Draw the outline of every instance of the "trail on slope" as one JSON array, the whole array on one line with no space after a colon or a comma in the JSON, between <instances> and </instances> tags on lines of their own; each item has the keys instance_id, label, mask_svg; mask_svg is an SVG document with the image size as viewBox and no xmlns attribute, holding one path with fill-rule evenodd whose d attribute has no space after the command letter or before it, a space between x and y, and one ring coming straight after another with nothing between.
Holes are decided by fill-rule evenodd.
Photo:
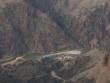
<instances>
[{"instance_id":1,"label":"trail on slope","mask_svg":"<svg viewBox=\"0 0 110 83\"><path fill-rule=\"evenodd\" d=\"M6 62L1 65L3 67L7 65L12 65L16 64L19 60L25 61L24 57L23 59L24 56L19 56L21 57L16 57L16 59Z\"/></svg>"}]
</instances>

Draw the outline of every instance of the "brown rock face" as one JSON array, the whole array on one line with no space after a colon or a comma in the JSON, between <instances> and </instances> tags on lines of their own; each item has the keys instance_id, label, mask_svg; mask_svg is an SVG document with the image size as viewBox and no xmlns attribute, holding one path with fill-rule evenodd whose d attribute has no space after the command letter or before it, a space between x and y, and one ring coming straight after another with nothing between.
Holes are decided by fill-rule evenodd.
<instances>
[{"instance_id":1,"label":"brown rock face","mask_svg":"<svg viewBox=\"0 0 110 83\"><path fill-rule=\"evenodd\" d=\"M1 9L0 16L1 21L0 23L1 25L0 30L1 36L0 34L1 41L0 45L1 51L0 53L5 53L9 52L20 55L21 54L25 53L29 51L34 51L40 53L44 53L55 52L60 50L73 48L77 46L78 45L72 45L71 39L70 39L67 37L66 37L65 33L61 30L59 25L52 20L49 16L40 10L36 10L27 4L22 2L23 3L11 3L7 5L6 6L5 8Z\"/></svg>"},{"instance_id":2,"label":"brown rock face","mask_svg":"<svg viewBox=\"0 0 110 83\"><path fill-rule=\"evenodd\" d=\"M3 55L7 54L22 55L28 52L44 53L45 54L59 51L64 50L71 50L79 48L89 48L94 49L99 48L110 49L110 0L0 0L0 59ZM108 56L105 57L105 66L103 66L102 61L103 53L96 50L94 51L93 49L93 51L81 56L70 55L64 54L64 56L61 55L53 57L48 58L44 58L38 61L34 61L21 59L14 60L10 62L5 64L1 64L0 69L0 83L102 83L109 82L110 78L110 64Z\"/></svg>"},{"instance_id":3,"label":"brown rock face","mask_svg":"<svg viewBox=\"0 0 110 83\"><path fill-rule=\"evenodd\" d=\"M50 0L44 1L46 0L38 0L30 1L32 0L27 0L33 7L37 9L42 9L40 10L44 11L50 15L52 19L56 22L65 33L68 37L72 39L71 41L75 41L80 45L87 48L88 47L90 47L90 41L96 37L98 42L96 46L95 44L96 48L97 46L106 47L110 47L108 42L110 41L109 38L109 22L110 24L109 17L110 12L109 10L110 6L108 5L110 4L109 0L93 0L95 1L89 0L70 0L53 0L55 1Z\"/></svg>"},{"instance_id":4,"label":"brown rock face","mask_svg":"<svg viewBox=\"0 0 110 83\"><path fill-rule=\"evenodd\" d=\"M49 0L45 1L45 0L26 0L18 2L10 3L4 7L6 8L1 9L1 17L0 15L1 20L1 40L2 40L6 41L4 42L1 41L1 47L3 52L15 51L15 54L20 54L24 53L28 51L34 51L46 53L53 52L65 49L72 49L78 47L83 47L87 48L92 46L90 42L95 38L93 37L97 38L98 43L94 43L96 47L105 47L103 48L109 47L109 23L109 8L110 8L108 0L95 0L91 2L91 0L83 0L85 1L77 0L79 1L73 0L67 0L69 1L63 0L53 0L55 1ZM6 39L2 39L2 38L4 38ZM8 27L6 28L3 27Z\"/></svg>"},{"instance_id":5,"label":"brown rock face","mask_svg":"<svg viewBox=\"0 0 110 83\"><path fill-rule=\"evenodd\" d=\"M48 1L42 0L29 0L19 1L15 0L17 1L12 1L6 2L9 4L3 3L6 5L3 7L1 7L0 12L0 35L0 47L1 55L5 53L23 54L29 51L34 51L40 53L47 53L54 52L62 50L72 49L81 47L90 48L96 48L100 47L105 48L110 48L109 41L110 43L109 34L110 36L109 29L110 22L109 17L110 12L109 10L110 6L108 5L110 4L109 0L93 0L95 1L87 0L67 0L69 1L63 0L46 0ZM94 39L94 36L96 41L91 43Z\"/></svg>"}]
</instances>

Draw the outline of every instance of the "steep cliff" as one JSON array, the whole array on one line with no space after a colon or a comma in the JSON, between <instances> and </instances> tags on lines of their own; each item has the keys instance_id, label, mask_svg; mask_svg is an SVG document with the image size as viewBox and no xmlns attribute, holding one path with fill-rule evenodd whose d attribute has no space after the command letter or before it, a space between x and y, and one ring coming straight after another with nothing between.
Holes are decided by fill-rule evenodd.
<instances>
[{"instance_id":1,"label":"steep cliff","mask_svg":"<svg viewBox=\"0 0 110 83\"><path fill-rule=\"evenodd\" d=\"M34 51L40 53L47 53L54 52L67 49L71 49L79 46L76 41L71 41L71 38L70 38L61 30L59 25L44 12L42 10L38 9L36 10L29 5L23 2L18 2L14 3L10 3L5 6L7 7L2 8L0 14L0 19L1 28L0 26L1 36L0 34L1 41L0 45L1 49L1 53L12 53L16 55L21 55L29 51Z\"/></svg>"},{"instance_id":2,"label":"steep cliff","mask_svg":"<svg viewBox=\"0 0 110 83\"><path fill-rule=\"evenodd\" d=\"M44 53L48 53L53 52L70 49L79 48L83 47L84 48L91 48L91 49L100 47L103 48L108 48L110 47L109 42L110 41L109 36L110 35L109 30L110 32L109 25L109 18L110 10L109 12L110 5L108 4L110 4L109 0L81 0L54 0L23 0L17 1L19 0L13 0L3 1L1 0L1 4L6 5L4 6L1 5L0 14L0 42L0 50L1 55L5 53L12 53L16 55L21 55L27 52L36 51L34 52Z\"/></svg>"},{"instance_id":3,"label":"steep cliff","mask_svg":"<svg viewBox=\"0 0 110 83\"><path fill-rule=\"evenodd\" d=\"M60 27L65 33L67 35L73 40L71 41L77 41L77 43L83 47L92 47L91 41L95 40L93 39L97 40L96 47L110 47L108 42L110 41L109 38L109 15L110 13L109 8L110 8L109 4L110 4L109 0L77 0L78 1L74 0L46 0L48 1L42 0L38 0L30 1L32 0L27 0L28 3L33 7L36 9L40 9L48 14Z\"/></svg>"}]
</instances>

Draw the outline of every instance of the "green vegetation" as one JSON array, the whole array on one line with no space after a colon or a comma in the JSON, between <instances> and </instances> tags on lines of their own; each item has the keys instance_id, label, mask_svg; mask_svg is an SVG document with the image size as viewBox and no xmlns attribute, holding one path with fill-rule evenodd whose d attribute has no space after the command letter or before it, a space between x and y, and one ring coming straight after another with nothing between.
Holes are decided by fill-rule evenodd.
<instances>
[{"instance_id":1,"label":"green vegetation","mask_svg":"<svg viewBox=\"0 0 110 83\"><path fill-rule=\"evenodd\" d=\"M0 61L2 63L10 61L14 59L15 58L14 55L13 55L9 53L7 53Z\"/></svg>"},{"instance_id":2,"label":"green vegetation","mask_svg":"<svg viewBox=\"0 0 110 83\"><path fill-rule=\"evenodd\" d=\"M29 60L33 60L40 59L43 55L44 54L32 52L29 53L29 52L25 54L24 59ZM0 61L2 63L10 61L15 59L16 57L16 56L9 53L7 53Z\"/></svg>"},{"instance_id":3,"label":"green vegetation","mask_svg":"<svg viewBox=\"0 0 110 83\"><path fill-rule=\"evenodd\" d=\"M32 52L34 53L31 52L26 54L25 54L24 58L28 60L35 60L42 57L43 55L44 54L38 53Z\"/></svg>"},{"instance_id":4,"label":"green vegetation","mask_svg":"<svg viewBox=\"0 0 110 83\"><path fill-rule=\"evenodd\" d=\"M110 79L109 81L106 82L109 83L110 83Z\"/></svg>"},{"instance_id":5,"label":"green vegetation","mask_svg":"<svg viewBox=\"0 0 110 83\"><path fill-rule=\"evenodd\" d=\"M105 43L100 46L100 50L102 50L102 51L110 53L110 50L109 45L108 45Z\"/></svg>"}]
</instances>

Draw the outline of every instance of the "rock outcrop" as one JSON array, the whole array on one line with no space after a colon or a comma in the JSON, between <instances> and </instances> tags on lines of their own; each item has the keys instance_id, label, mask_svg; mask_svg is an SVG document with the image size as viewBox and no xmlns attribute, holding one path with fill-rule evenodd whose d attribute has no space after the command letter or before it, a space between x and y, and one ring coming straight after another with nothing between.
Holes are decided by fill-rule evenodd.
<instances>
[{"instance_id":1,"label":"rock outcrop","mask_svg":"<svg viewBox=\"0 0 110 83\"><path fill-rule=\"evenodd\" d=\"M102 48L107 49L110 47L109 42L110 41L109 36L110 35L109 30L109 24L110 26L109 17L110 12L109 10L110 6L108 5L110 4L109 0L81 0L54 0L32 0L19 0L21 1L15 0L10 0L6 2L1 1L4 6L1 5L0 12L0 51L1 55L5 54L6 53L11 53L17 55L21 55L26 53L29 51L34 51L40 53L49 53L64 50L78 48L82 48L80 47L93 49L96 48Z\"/></svg>"},{"instance_id":2,"label":"rock outcrop","mask_svg":"<svg viewBox=\"0 0 110 83\"><path fill-rule=\"evenodd\" d=\"M104 66L103 63L103 59L104 53L98 50L95 50L91 51L82 55L59 55L54 56L54 59L53 56L49 57L43 58L39 61L40 60L25 60L21 62L23 63L19 63L19 61L15 63L13 64L15 65L8 64L4 66L1 66L0 71L1 69L0 76L0 82L3 83L38 83L63 83L61 82L70 83L105 83L110 80L110 74L109 70L110 66L109 62L107 66Z\"/></svg>"}]
</instances>

